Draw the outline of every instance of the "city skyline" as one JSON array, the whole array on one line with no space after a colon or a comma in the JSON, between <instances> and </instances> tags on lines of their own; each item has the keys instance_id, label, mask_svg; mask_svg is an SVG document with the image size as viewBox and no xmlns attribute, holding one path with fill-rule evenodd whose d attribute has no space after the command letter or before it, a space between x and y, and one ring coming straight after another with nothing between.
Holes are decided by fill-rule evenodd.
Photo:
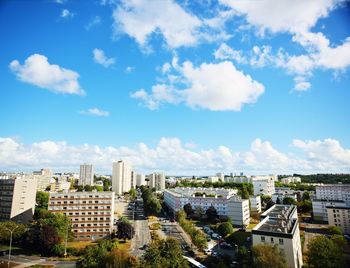
<instances>
[{"instance_id":1,"label":"city skyline","mask_svg":"<svg viewBox=\"0 0 350 268\"><path fill-rule=\"evenodd\" d=\"M2 100L0 142L0 171L31 171L47 167L56 172L77 171L82 163L92 163L98 173L112 174L112 163L121 159L130 162L136 170L146 173L161 171L171 175L213 175L217 172L243 172L249 174L276 173L350 173L349 76L350 54L349 1L293 1L293 6L287 1L266 0L262 6L254 1L231 1L227 0L195 2L166 0L162 1L43 1L3 1L0 5L0 32L6 42L0 43L0 96Z\"/></svg>"}]
</instances>

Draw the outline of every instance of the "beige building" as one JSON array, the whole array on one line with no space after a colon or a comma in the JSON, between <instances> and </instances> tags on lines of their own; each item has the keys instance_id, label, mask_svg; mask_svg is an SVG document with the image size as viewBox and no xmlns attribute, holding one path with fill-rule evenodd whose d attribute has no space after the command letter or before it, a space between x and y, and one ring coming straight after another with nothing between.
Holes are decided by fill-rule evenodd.
<instances>
[{"instance_id":1,"label":"beige building","mask_svg":"<svg viewBox=\"0 0 350 268\"><path fill-rule=\"evenodd\" d=\"M20 223L27 223L33 218L36 200L37 179L22 177L23 178L11 179L0 179L0 221L7 221L12 220L16 221Z\"/></svg>"},{"instance_id":2,"label":"beige building","mask_svg":"<svg viewBox=\"0 0 350 268\"><path fill-rule=\"evenodd\" d=\"M155 188L157 192L158 191L163 191L165 188L165 175L162 173L153 173L149 175L148 174L149 184L150 188Z\"/></svg>"},{"instance_id":3,"label":"beige building","mask_svg":"<svg viewBox=\"0 0 350 268\"><path fill-rule=\"evenodd\" d=\"M253 185L254 191L254 196L262 194L267 195L271 195L275 193L275 176L273 175L264 176L266 175L262 176L252 176L251 181Z\"/></svg>"},{"instance_id":4,"label":"beige building","mask_svg":"<svg viewBox=\"0 0 350 268\"><path fill-rule=\"evenodd\" d=\"M72 229L76 240L90 240L94 241L107 236L111 233L113 227L114 213L114 207L115 197L114 192L99 192L77 192L55 193L50 193L48 210L53 213L63 213L72 220Z\"/></svg>"},{"instance_id":5,"label":"beige building","mask_svg":"<svg viewBox=\"0 0 350 268\"><path fill-rule=\"evenodd\" d=\"M328 224L332 226L336 226L342 229L343 233L348 234L350 234L350 206L326 206L328 218Z\"/></svg>"},{"instance_id":6,"label":"beige building","mask_svg":"<svg viewBox=\"0 0 350 268\"><path fill-rule=\"evenodd\" d=\"M49 169L42 169L39 171L34 171L32 175L26 175L27 178L35 178L37 181L37 191L45 191L48 186L49 188L52 176L52 171Z\"/></svg>"},{"instance_id":7,"label":"beige building","mask_svg":"<svg viewBox=\"0 0 350 268\"><path fill-rule=\"evenodd\" d=\"M262 214L261 215L261 222L252 229L252 238L253 246L261 243L265 244L276 245L285 253L287 265L292 268L300 268L303 264L301 244L297 211L297 207L293 205L274 205Z\"/></svg>"},{"instance_id":8,"label":"beige building","mask_svg":"<svg viewBox=\"0 0 350 268\"><path fill-rule=\"evenodd\" d=\"M93 165L84 163L85 164L80 165L79 181L79 185L85 186L86 185L94 186L94 172Z\"/></svg>"},{"instance_id":9,"label":"beige building","mask_svg":"<svg viewBox=\"0 0 350 268\"><path fill-rule=\"evenodd\" d=\"M131 188L131 175L132 177L131 170L132 170L131 165L124 161L120 160L121 161L115 162L113 163L112 182L112 191L117 195L121 195L126 192L128 192Z\"/></svg>"}]
</instances>

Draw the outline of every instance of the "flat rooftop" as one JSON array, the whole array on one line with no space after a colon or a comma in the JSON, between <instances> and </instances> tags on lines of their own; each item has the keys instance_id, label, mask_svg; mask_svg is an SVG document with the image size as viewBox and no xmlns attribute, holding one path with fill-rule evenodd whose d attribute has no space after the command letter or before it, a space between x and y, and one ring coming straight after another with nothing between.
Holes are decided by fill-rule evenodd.
<instances>
[{"instance_id":1,"label":"flat rooftop","mask_svg":"<svg viewBox=\"0 0 350 268\"><path fill-rule=\"evenodd\" d=\"M181 187L177 187L175 188L165 190L179 197L193 197L194 194L196 198L197 197L201 197L200 194L210 195L206 197L213 197L215 196L223 198L229 198L237 195L237 190L235 189L215 188L205 188L199 187L201 188Z\"/></svg>"}]
</instances>

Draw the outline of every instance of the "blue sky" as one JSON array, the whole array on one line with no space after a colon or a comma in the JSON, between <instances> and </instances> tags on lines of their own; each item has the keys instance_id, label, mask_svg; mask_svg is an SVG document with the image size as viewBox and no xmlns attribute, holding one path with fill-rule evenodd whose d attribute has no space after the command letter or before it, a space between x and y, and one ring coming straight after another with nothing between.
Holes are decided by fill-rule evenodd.
<instances>
[{"instance_id":1,"label":"blue sky","mask_svg":"<svg viewBox=\"0 0 350 268\"><path fill-rule=\"evenodd\" d=\"M349 67L350 63L350 5L344 1L279 1L275 0L253 1L175 1L171 0L151 1L107 1L41 0L35 1L1 1L0 6L0 33L2 37L0 65L0 96L2 101L0 139L0 170L30 170L48 166L55 171L78 169L79 162L92 162L100 172L110 172L112 160L127 159L139 171L163 170L169 174L212 174L216 172L278 173L349 172L350 162L350 87Z\"/></svg>"}]
</instances>

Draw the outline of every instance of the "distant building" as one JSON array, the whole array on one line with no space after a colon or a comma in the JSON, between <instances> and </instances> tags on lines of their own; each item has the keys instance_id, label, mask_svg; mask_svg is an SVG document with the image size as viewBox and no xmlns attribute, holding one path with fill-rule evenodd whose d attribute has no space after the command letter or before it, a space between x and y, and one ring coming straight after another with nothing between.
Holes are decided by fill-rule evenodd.
<instances>
[{"instance_id":1,"label":"distant building","mask_svg":"<svg viewBox=\"0 0 350 268\"><path fill-rule=\"evenodd\" d=\"M59 182L51 183L50 188L50 192L68 191L69 191L71 184L71 183L66 181L63 181Z\"/></svg>"},{"instance_id":2,"label":"distant building","mask_svg":"<svg viewBox=\"0 0 350 268\"><path fill-rule=\"evenodd\" d=\"M131 171L131 188L136 189L136 172L135 171Z\"/></svg>"},{"instance_id":3,"label":"distant building","mask_svg":"<svg viewBox=\"0 0 350 268\"><path fill-rule=\"evenodd\" d=\"M129 192L131 188L131 169L132 171L131 165L124 161L120 160L121 161L115 162L113 164L112 185L112 191L117 195L121 195L126 192Z\"/></svg>"},{"instance_id":4,"label":"distant building","mask_svg":"<svg viewBox=\"0 0 350 268\"><path fill-rule=\"evenodd\" d=\"M164 201L172 211L177 212L189 203L194 210L198 207L202 208L204 212L211 206L215 207L219 216L230 218L235 226L245 226L249 225L250 219L249 200L242 200L237 194L237 190L217 188L182 188L178 187L173 189L168 189L164 191Z\"/></svg>"},{"instance_id":5,"label":"distant building","mask_svg":"<svg viewBox=\"0 0 350 268\"><path fill-rule=\"evenodd\" d=\"M37 179L31 178L21 177L23 178L11 179L0 179L0 221L7 221L11 220L16 221L20 223L27 223L32 220L34 213L35 205L36 201Z\"/></svg>"},{"instance_id":6,"label":"distant building","mask_svg":"<svg viewBox=\"0 0 350 268\"><path fill-rule=\"evenodd\" d=\"M216 177L218 177L218 179L222 181L223 182L224 182L225 174L221 172L217 172L219 173L216 173Z\"/></svg>"},{"instance_id":7,"label":"distant building","mask_svg":"<svg viewBox=\"0 0 350 268\"><path fill-rule=\"evenodd\" d=\"M52 177L52 171L49 169L42 169L39 171L34 171L32 175L26 175L26 177L31 178L35 178L37 181L37 190L40 191L45 191L48 186L50 186L51 181Z\"/></svg>"},{"instance_id":8,"label":"distant building","mask_svg":"<svg viewBox=\"0 0 350 268\"><path fill-rule=\"evenodd\" d=\"M328 222L329 225L338 227L342 230L344 234L350 234L350 206L342 206L328 205L330 206L326 206Z\"/></svg>"},{"instance_id":9,"label":"distant building","mask_svg":"<svg viewBox=\"0 0 350 268\"><path fill-rule=\"evenodd\" d=\"M114 212L114 207L115 197L114 192L99 192L77 192L55 193L50 193L48 210L53 213L62 213L71 219L73 232L75 240L90 240L94 241L110 235L113 228Z\"/></svg>"},{"instance_id":10,"label":"distant building","mask_svg":"<svg viewBox=\"0 0 350 268\"><path fill-rule=\"evenodd\" d=\"M233 177L225 177L224 181L227 182L243 183L251 183L251 179L250 177L242 176L235 176Z\"/></svg>"},{"instance_id":11,"label":"distant building","mask_svg":"<svg viewBox=\"0 0 350 268\"><path fill-rule=\"evenodd\" d=\"M274 175L270 175L268 176L253 176L251 179L253 185L254 191L254 195L258 195L262 194L266 195L270 195L270 196L275 193L275 184L274 186L275 181L275 177Z\"/></svg>"},{"instance_id":12,"label":"distant building","mask_svg":"<svg viewBox=\"0 0 350 268\"><path fill-rule=\"evenodd\" d=\"M146 185L145 175L141 173L137 173L136 176L136 185L139 186Z\"/></svg>"},{"instance_id":13,"label":"distant building","mask_svg":"<svg viewBox=\"0 0 350 268\"><path fill-rule=\"evenodd\" d=\"M162 173L153 173L149 175L148 174L149 184L150 188L155 188L157 192L158 191L163 191L165 188L165 175Z\"/></svg>"},{"instance_id":14,"label":"distant building","mask_svg":"<svg viewBox=\"0 0 350 268\"><path fill-rule=\"evenodd\" d=\"M256 213L260 213L261 211L261 197L259 196L250 196L249 198L251 206L251 211Z\"/></svg>"},{"instance_id":15,"label":"distant building","mask_svg":"<svg viewBox=\"0 0 350 268\"><path fill-rule=\"evenodd\" d=\"M93 165L91 164L82 164L84 165L80 165L80 169L79 184L80 185L84 186L87 185L93 186L94 184L94 172Z\"/></svg>"},{"instance_id":16,"label":"distant building","mask_svg":"<svg viewBox=\"0 0 350 268\"><path fill-rule=\"evenodd\" d=\"M298 268L302 267L303 263L298 219L296 206L292 205L274 205L262 214L261 215L261 222L252 229L252 238L253 246L260 244L264 244L277 245L285 254L288 267Z\"/></svg>"},{"instance_id":17,"label":"distant building","mask_svg":"<svg viewBox=\"0 0 350 268\"><path fill-rule=\"evenodd\" d=\"M219 182L219 177L215 176L212 176L208 177L208 182L215 183L215 182Z\"/></svg>"},{"instance_id":18,"label":"distant building","mask_svg":"<svg viewBox=\"0 0 350 268\"><path fill-rule=\"evenodd\" d=\"M300 177L296 177L292 176L294 177L289 177L283 178L282 177L281 182L285 184L294 183L299 183L301 182L301 178Z\"/></svg>"}]
</instances>

